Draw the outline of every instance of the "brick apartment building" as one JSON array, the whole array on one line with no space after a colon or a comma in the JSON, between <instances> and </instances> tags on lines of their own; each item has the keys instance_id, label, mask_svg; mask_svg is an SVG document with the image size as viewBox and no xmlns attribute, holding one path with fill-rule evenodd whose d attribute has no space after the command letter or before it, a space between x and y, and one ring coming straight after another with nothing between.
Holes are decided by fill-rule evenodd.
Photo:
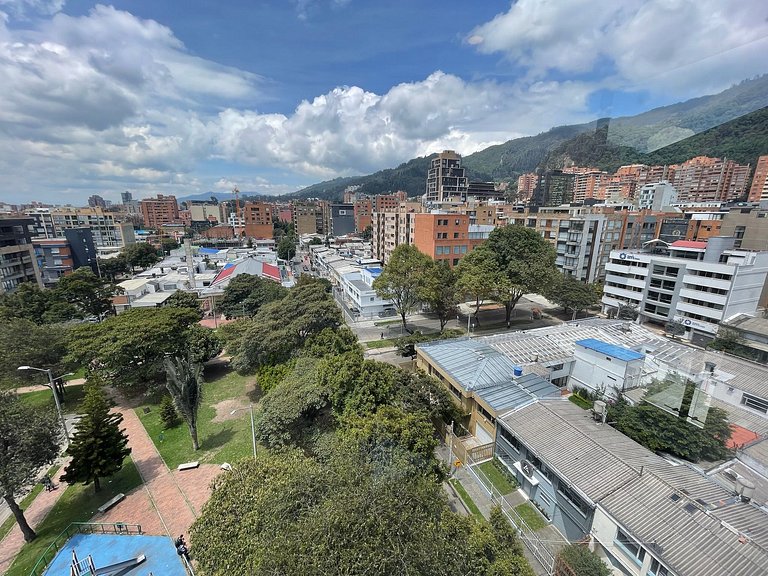
<instances>
[{"instance_id":1,"label":"brick apartment building","mask_svg":"<svg viewBox=\"0 0 768 576\"><path fill-rule=\"evenodd\" d=\"M246 202L243 211L243 217L246 236L253 238L268 239L273 238L273 226L274 206L263 202Z\"/></svg>"},{"instance_id":2,"label":"brick apartment building","mask_svg":"<svg viewBox=\"0 0 768 576\"><path fill-rule=\"evenodd\" d=\"M152 198L141 200L140 205L145 227L152 229L159 229L163 224L180 223L179 209L177 201L175 196L165 196L159 193L156 198Z\"/></svg>"}]
</instances>

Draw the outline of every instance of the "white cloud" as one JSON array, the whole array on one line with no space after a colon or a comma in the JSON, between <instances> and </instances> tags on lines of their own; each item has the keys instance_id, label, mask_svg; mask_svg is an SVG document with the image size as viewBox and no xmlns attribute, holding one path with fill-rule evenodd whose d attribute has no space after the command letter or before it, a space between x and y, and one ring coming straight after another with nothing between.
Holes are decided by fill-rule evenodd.
<instances>
[{"instance_id":1,"label":"white cloud","mask_svg":"<svg viewBox=\"0 0 768 576\"><path fill-rule=\"evenodd\" d=\"M550 72L568 75L615 72L614 86L620 88L648 89L672 95L689 95L724 88L736 81L766 70L765 57L768 41L765 23L768 10L765 3L758 0L518 0L507 11L468 33L466 42L484 53L502 53L513 63L526 69L531 77L547 77Z\"/></svg>"},{"instance_id":2,"label":"white cloud","mask_svg":"<svg viewBox=\"0 0 768 576\"><path fill-rule=\"evenodd\" d=\"M59 12L65 4L65 0L0 0L0 11L4 11L16 18L22 19L32 15L52 15Z\"/></svg>"}]
</instances>

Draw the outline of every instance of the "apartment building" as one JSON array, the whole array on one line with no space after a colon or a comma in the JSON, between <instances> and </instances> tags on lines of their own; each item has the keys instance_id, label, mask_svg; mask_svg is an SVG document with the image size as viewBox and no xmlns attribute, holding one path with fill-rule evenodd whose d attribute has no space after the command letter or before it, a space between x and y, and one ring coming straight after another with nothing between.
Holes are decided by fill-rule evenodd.
<instances>
[{"instance_id":1,"label":"apartment building","mask_svg":"<svg viewBox=\"0 0 768 576\"><path fill-rule=\"evenodd\" d=\"M764 155L759 157L757 161L753 178L748 197L748 201L755 202L768 201L768 155Z\"/></svg>"},{"instance_id":2,"label":"apartment building","mask_svg":"<svg viewBox=\"0 0 768 576\"><path fill-rule=\"evenodd\" d=\"M355 205L342 203L329 203L327 206L328 219L328 224L327 228L330 235L336 237L346 236L355 232Z\"/></svg>"},{"instance_id":3,"label":"apartment building","mask_svg":"<svg viewBox=\"0 0 768 576\"><path fill-rule=\"evenodd\" d=\"M0 294L13 291L21 282L35 282L39 287L43 287L42 280L31 239L34 220L30 218L11 218L0 218Z\"/></svg>"},{"instance_id":4,"label":"apartment building","mask_svg":"<svg viewBox=\"0 0 768 576\"><path fill-rule=\"evenodd\" d=\"M683 202L698 202L715 201L728 202L740 200L747 194L747 186L751 170L751 166L738 164L732 160L700 156L691 159L675 167L671 182L677 191L679 200Z\"/></svg>"},{"instance_id":5,"label":"apartment building","mask_svg":"<svg viewBox=\"0 0 768 576\"><path fill-rule=\"evenodd\" d=\"M441 212L422 213L413 215L413 230L412 243L418 250L437 261L444 261L452 267L458 264L462 257L487 239L494 226L470 224L470 218L467 214Z\"/></svg>"},{"instance_id":6,"label":"apartment building","mask_svg":"<svg viewBox=\"0 0 768 576\"><path fill-rule=\"evenodd\" d=\"M677 200L677 191L667 180L654 183L646 184L640 188L636 198L639 209L644 210L654 210L659 211L666 208L669 209Z\"/></svg>"},{"instance_id":7,"label":"apartment building","mask_svg":"<svg viewBox=\"0 0 768 576\"><path fill-rule=\"evenodd\" d=\"M88 198L88 207L94 207L107 208L107 203L104 198L99 195L93 195Z\"/></svg>"},{"instance_id":8,"label":"apartment building","mask_svg":"<svg viewBox=\"0 0 768 576\"><path fill-rule=\"evenodd\" d=\"M426 186L425 202L441 202L450 197L465 195L469 186L469 182L465 169L461 167L461 156L451 150L445 150L432 160L428 172Z\"/></svg>"},{"instance_id":9,"label":"apartment building","mask_svg":"<svg viewBox=\"0 0 768 576\"><path fill-rule=\"evenodd\" d=\"M525 173L518 178L517 185L517 199L521 202L525 202L531 199L538 183L539 177L536 173Z\"/></svg>"},{"instance_id":10,"label":"apartment building","mask_svg":"<svg viewBox=\"0 0 768 576\"><path fill-rule=\"evenodd\" d=\"M415 233L414 216L422 212L423 208L419 202L402 202L396 211L386 212L374 212L372 216L372 244L374 256L383 263L387 262L395 248L402 244L411 244Z\"/></svg>"},{"instance_id":11,"label":"apartment building","mask_svg":"<svg viewBox=\"0 0 768 576\"><path fill-rule=\"evenodd\" d=\"M136 242L132 224L116 221L114 213L106 212L101 208L84 208L62 207L51 210L55 233L56 237L62 237L67 229L80 228L86 227L90 229L93 235L94 244L98 247L107 247L120 248Z\"/></svg>"},{"instance_id":12,"label":"apartment building","mask_svg":"<svg viewBox=\"0 0 768 576\"><path fill-rule=\"evenodd\" d=\"M159 229L163 224L180 223L178 204L175 196L166 196L159 193L156 198L145 199L140 201L141 211L145 227L152 229Z\"/></svg>"},{"instance_id":13,"label":"apartment building","mask_svg":"<svg viewBox=\"0 0 768 576\"><path fill-rule=\"evenodd\" d=\"M723 216L720 229L722 235L735 237L735 247L746 250L759 251L768 251L768 206L763 207L755 206L738 206L730 209Z\"/></svg>"},{"instance_id":14,"label":"apartment building","mask_svg":"<svg viewBox=\"0 0 768 576\"><path fill-rule=\"evenodd\" d=\"M768 275L768 252L749 252L734 249L734 237L715 237L703 242L679 240L667 246L662 242L654 243L653 248L642 250L615 250L610 253L610 260L607 264L603 298L603 312L607 313L617 309L620 304L631 304L637 307L640 322L653 322L663 325L670 321L678 321L684 325L686 338L698 344L706 343L716 336L719 322L736 314L753 314L759 306Z\"/></svg>"},{"instance_id":15,"label":"apartment building","mask_svg":"<svg viewBox=\"0 0 768 576\"><path fill-rule=\"evenodd\" d=\"M306 201L308 202L291 202L291 208L292 222L294 226L295 233L298 235L309 234L325 234L326 230L324 226L323 208L321 204L316 202Z\"/></svg>"},{"instance_id":16,"label":"apartment building","mask_svg":"<svg viewBox=\"0 0 768 576\"><path fill-rule=\"evenodd\" d=\"M246 202L243 208L242 217L246 236L252 238L269 239L273 238L273 226L274 206L263 202Z\"/></svg>"}]
</instances>

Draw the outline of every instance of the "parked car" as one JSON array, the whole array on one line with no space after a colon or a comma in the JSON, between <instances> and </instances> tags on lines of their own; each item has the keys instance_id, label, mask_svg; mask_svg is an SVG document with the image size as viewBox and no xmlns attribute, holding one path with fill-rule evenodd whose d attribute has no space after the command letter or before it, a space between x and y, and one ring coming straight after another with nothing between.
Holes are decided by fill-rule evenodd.
<instances>
[{"instance_id":1,"label":"parked car","mask_svg":"<svg viewBox=\"0 0 768 576\"><path fill-rule=\"evenodd\" d=\"M379 317L383 317L381 318L396 316L397 314L396 310L393 308L388 308L383 310L379 313Z\"/></svg>"}]
</instances>

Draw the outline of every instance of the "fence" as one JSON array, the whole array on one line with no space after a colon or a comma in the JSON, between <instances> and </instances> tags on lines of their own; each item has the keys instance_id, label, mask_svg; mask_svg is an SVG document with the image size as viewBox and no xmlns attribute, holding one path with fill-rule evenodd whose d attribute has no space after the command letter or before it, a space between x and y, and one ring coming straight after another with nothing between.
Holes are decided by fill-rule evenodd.
<instances>
[{"instance_id":1,"label":"fence","mask_svg":"<svg viewBox=\"0 0 768 576\"><path fill-rule=\"evenodd\" d=\"M452 435L451 427L446 427L446 436L449 440L448 445L453 447L453 452L464 465L465 469L489 495L492 502L498 505L508 519L518 530L518 535L531 553L551 575L555 573L555 556L549 548L541 540L536 533L518 513L513 506L508 502L482 470L475 465L481 463L473 457L473 450L485 457L489 446L492 451L495 443L484 445L468 450L464 446L459 439ZM457 445L462 453L461 457L456 450Z\"/></svg>"},{"instance_id":2,"label":"fence","mask_svg":"<svg viewBox=\"0 0 768 576\"><path fill-rule=\"evenodd\" d=\"M57 536L40 557L35 565L30 572L29 576L42 576L50 563L56 555L63 544L72 536L77 533L92 534L142 534L141 525L120 523L81 523L77 522L71 524L61 533Z\"/></svg>"}]
</instances>

